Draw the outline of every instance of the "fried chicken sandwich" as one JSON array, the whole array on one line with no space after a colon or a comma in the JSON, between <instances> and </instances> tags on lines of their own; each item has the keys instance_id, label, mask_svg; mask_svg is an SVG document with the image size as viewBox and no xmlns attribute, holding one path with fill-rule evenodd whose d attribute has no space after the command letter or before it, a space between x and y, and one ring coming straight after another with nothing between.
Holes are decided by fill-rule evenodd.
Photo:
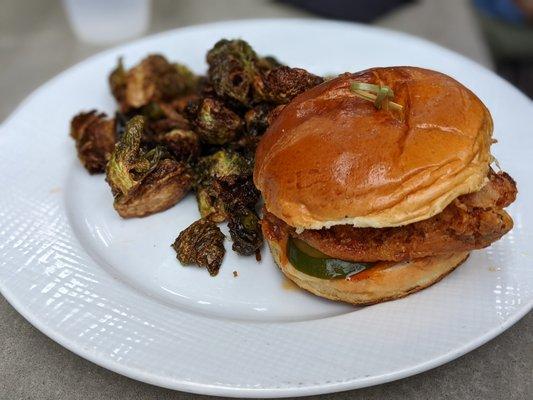
<instances>
[{"instance_id":1,"label":"fried chicken sandwich","mask_svg":"<svg viewBox=\"0 0 533 400\"><path fill-rule=\"evenodd\" d=\"M476 95L451 77L434 71L411 67L371 68L355 74L347 73L313 88L295 98L279 112L260 143L256 154L254 181L263 196L265 204L262 228L276 262L287 277L301 287L317 295L354 304L370 304L402 297L425 288L440 280L466 260L472 250L485 248L512 229L513 221L504 209L514 201L517 193L516 184L507 173L493 171L491 152L493 124L489 111Z\"/></svg>"}]
</instances>

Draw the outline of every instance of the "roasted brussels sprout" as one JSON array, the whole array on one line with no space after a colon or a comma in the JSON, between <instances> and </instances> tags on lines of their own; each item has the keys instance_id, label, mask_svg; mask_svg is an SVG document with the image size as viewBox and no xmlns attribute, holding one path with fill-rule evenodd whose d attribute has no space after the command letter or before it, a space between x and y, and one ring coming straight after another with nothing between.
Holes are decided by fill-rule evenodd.
<instances>
[{"instance_id":1,"label":"roasted brussels sprout","mask_svg":"<svg viewBox=\"0 0 533 400\"><path fill-rule=\"evenodd\" d=\"M183 130L190 130L190 123L182 117L177 118L165 118L154 121L148 121L147 124L146 133L148 137L166 133L176 129ZM150 141L149 137L146 141Z\"/></svg>"},{"instance_id":2,"label":"roasted brussels sprout","mask_svg":"<svg viewBox=\"0 0 533 400\"><path fill-rule=\"evenodd\" d=\"M261 70L261 71L265 72L271 69L282 66L284 65L275 58L276 57L270 56L266 56L258 59L258 66Z\"/></svg>"},{"instance_id":3,"label":"roasted brussels sprout","mask_svg":"<svg viewBox=\"0 0 533 400\"><path fill-rule=\"evenodd\" d=\"M263 243L263 237L258 217L255 212L247 208L241 207L236 207L231 210L228 217L228 226L231 237L233 241L232 249L238 253L245 256L253 255L259 250Z\"/></svg>"},{"instance_id":4,"label":"roasted brussels sprout","mask_svg":"<svg viewBox=\"0 0 533 400\"><path fill-rule=\"evenodd\" d=\"M108 80L110 86L111 92L117 102L121 107L125 104L126 98L127 72L124 67L122 56L118 61L116 68L110 73Z\"/></svg>"},{"instance_id":5,"label":"roasted brussels sprout","mask_svg":"<svg viewBox=\"0 0 533 400\"><path fill-rule=\"evenodd\" d=\"M140 109L140 114L144 116L147 121L155 121L167 117L169 112L172 114L170 118L174 115L175 111L168 107L164 108L161 103L155 101L151 101Z\"/></svg>"},{"instance_id":6,"label":"roasted brussels sprout","mask_svg":"<svg viewBox=\"0 0 533 400\"><path fill-rule=\"evenodd\" d=\"M75 140L78 157L88 172L92 174L104 172L107 162L111 156L115 146L115 121L112 119L108 119L104 113L97 113L94 109L93 111L78 114L71 120L70 133L71 137Z\"/></svg>"},{"instance_id":7,"label":"roasted brussels sprout","mask_svg":"<svg viewBox=\"0 0 533 400\"><path fill-rule=\"evenodd\" d=\"M199 210L202 216L216 222L222 222L227 220L232 209L240 207L244 204L252 209L257 201L258 196L251 180L251 176L239 179L233 179L230 177L216 179L208 186L198 187L196 191Z\"/></svg>"},{"instance_id":8,"label":"roasted brussels sprout","mask_svg":"<svg viewBox=\"0 0 533 400\"><path fill-rule=\"evenodd\" d=\"M224 236L219 227L212 221L205 219L200 219L181 232L175 241L172 246L176 252L178 260L184 265L196 264L200 267L205 267L211 276L217 276L225 253L224 242Z\"/></svg>"},{"instance_id":9,"label":"roasted brussels sprout","mask_svg":"<svg viewBox=\"0 0 533 400\"><path fill-rule=\"evenodd\" d=\"M208 76L215 92L219 96L223 98L229 98L234 100L245 106L250 106L263 98L263 88L262 71L259 65L259 59L257 55L248 43L242 40L229 40L223 39L216 43L212 49L207 53L207 62L209 66Z\"/></svg>"},{"instance_id":10,"label":"roasted brussels sprout","mask_svg":"<svg viewBox=\"0 0 533 400\"><path fill-rule=\"evenodd\" d=\"M253 165L255 156L256 149L262 137L253 135L246 134L241 137L236 141L232 142L229 147L230 149L235 151L242 155L247 161L251 165Z\"/></svg>"},{"instance_id":11,"label":"roasted brussels sprout","mask_svg":"<svg viewBox=\"0 0 533 400\"><path fill-rule=\"evenodd\" d=\"M181 113L179 114L184 114L187 107L190 102L199 101L200 99L200 95L196 92L190 94L189 95L181 96L173 100L170 104L176 112Z\"/></svg>"},{"instance_id":12,"label":"roasted brussels sprout","mask_svg":"<svg viewBox=\"0 0 533 400\"><path fill-rule=\"evenodd\" d=\"M323 78L312 74L303 69L281 66L266 72L264 78L264 83L265 87L264 91L266 99L277 104L283 104L287 103L299 94L323 82Z\"/></svg>"},{"instance_id":13,"label":"roasted brussels sprout","mask_svg":"<svg viewBox=\"0 0 533 400\"><path fill-rule=\"evenodd\" d=\"M141 217L153 214L167 209L173 206L177 203L187 194L191 187L192 181L192 177L190 169L187 164L170 159L162 159L151 172L147 174L141 182L137 185L125 196L121 196L115 200L114 206L118 213L124 218Z\"/></svg>"},{"instance_id":14,"label":"roasted brussels sprout","mask_svg":"<svg viewBox=\"0 0 533 400\"><path fill-rule=\"evenodd\" d=\"M227 150L220 150L209 156L202 157L197 164L196 168L198 184L201 185L212 182L215 178L224 178L232 176L246 176L252 173L250 166L242 156L234 152Z\"/></svg>"},{"instance_id":15,"label":"roasted brussels sprout","mask_svg":"<svg viewBox=\"0 0 533 400\"><path fill-rule=\"evenodd\" d=\"M145 106L153 101L159 101L168 102L178 97L190 94L196 87L198 83L198 78L186 67L182 65L169 63L166 58L160 55L150 55L128 71L125 70L120 59L116 70L113 70L109 78L112 93L119 104L123 112Z\"/></svg>"},{"instance_id":16,"label":"roasted brussels sprout","mask_svg":"<svg viewBox=\"0 0 533 400\"><path fill-rule=\"evenodd\" d=\"M187 108L188 115L192 122L193 128L199 135L201 142L211 145L223 145L233 141L242 129L244 125L243 120L234 112L225 106L221 101L211 98L205 98L197 103L193 103Z\"/></svg>"},{"instance_id":17,"label":"roasted brussels sprout","mask_svg":"<svg viewBox=\"0 0 533 400\"><path fill-rule=\"evenodd\" d=\"M128 106L135 108L141 107L150 103L150 101L169 100L179 95L183 87L180 81L180 77L175 67L166 60L163 56L157 55L151 55L146 58L138 65L129 70L127 77L126 98Z\"/></svg>"},{"instance_id":18,"label":"roasted brussels sprout","mask_svg":"<svg viewBox=\"0 0 533 400\"><path fill-rule=\"evenodd\" d=\"M202 217L211 219L216 222L221 222L227 219L227 208L224 203L223 194L220 194L226 189L221 182L236 179L240 176L248 178L251 174L251 170L249 164L246 159L237 153L226 150L220 150L212 155L203 157L199 161L196 166L196 183L195 187L199 210Z\"/></svg>"},{"instance_id":19,"label":"roasted brussels sprout","mask_svg":"<svg viewBox=\"0 0 533 400\"><path fill-rule=\"evenodd\" d=\"M114 195L114 206L118 213L124 218L145 216L162 211L172 206L182 199L190 189L192 182L192 173L186 164L165 157L164 148L156 147L148 151L141 149L140 144L144 129L144 118L140 116L135 116L127 122L124 133L121 140L116 146L106 168L106 177Z\"/></svg>"},{"instance_id":20,"label":"roasted brussels sprout","mask_svg":"<svg viewBox=\"0 0 533 400\"><path fill-rule=\"evenodd\" d=\"M173 104L161 102L151 102L140 110L146 121L145 137L143 137L143 142L149 142L154 141L149 138L162 134L165 134L175 129L186 130L190 130L190 125L187 119L174 108Z\"/></svg>"},{"instance_id":21,"label":"roasted brussels sprout","mask_svg":"<svg viewBox=\"0 0 533 400\"><path fill-rule=\"evenodd\" d=\"M156 103L151 106L154 112L152 116L151 120L164 119L178 120L183 122L184 124L188 123L184 116L177 110L175 102L180 99L167 103L165 102L153 102L149 104Z\"/></svg>"},{"instance_id":22,"label":"roasted brussels sprout","mask_svg":"<svg viewBox=\"0 0 533 400\"><path fill-rule=\"evenodd\" d=\"M225 209L229 212L234 209L243 208L255 209L256 204L259 200L260 194L253 183L252 176L250 175L230 175L215 180L212 185L212 190L223 203Z\"/></svg>"},{"instance_id":23,"label":"roasted brussels sprout","mask_svg":"<svg viewBox=\"0 0 533 400\"><path fill-rule=\"evenodd\" d=\"M198 157L200 150L200 145L198 135L194 132L190 130L178 129L174 129L168 132L156 134L153 138L154 142L165 146L170 153L176 160L183 161L189 161L194 160Z\"/></svg>"},{"instance_id":24,"label":"roasted brussels sprout","mask_svg":"<svg viewBox=\"0 0 533 400\"><path fill-rule=\"evenodd\" d=\"M269 116L275 106L271 104L267 103L262 103L247 111L244 117L246 126L246 130L248 134L257 136L261 135L265 132L269 125L270 121Z\"/></svg>"},{"instance_id":25,"label":"roasted brussels sprout","mask_svg":"<svg viewBox=\"0 0 533 400\"><path fill-rule=\"evenodd\" d=\"M174 63L173 65L177 72L180 77L181 88L182 86L181 93L184 94L191 93L197 90L200 82L200 77L195 74L189 69L186 65L178 63Z\"/></svg>"}]
</instances>

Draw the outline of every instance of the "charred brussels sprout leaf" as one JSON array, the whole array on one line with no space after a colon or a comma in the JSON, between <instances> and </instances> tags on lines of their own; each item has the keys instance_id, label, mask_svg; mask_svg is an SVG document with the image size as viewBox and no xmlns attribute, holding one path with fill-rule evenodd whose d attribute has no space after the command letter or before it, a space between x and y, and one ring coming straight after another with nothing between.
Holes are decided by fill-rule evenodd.
<instances>
[{"instance_id":1,"label":"charred brussels sprout leaf","mask_svg":"<svg viewBox=\"0 0 533 400\"><path fill-rule=\"evenodd\" d=\"M144 117L149 121L155 121L166 117L166 114L163 108L158 102L152 101L149 103L141 108L141 112Z\"/></svg>"},{"instance_id":2,"label":"charred brussels sprout leaf","mask_svg":"<svg viewBox=\"0 0 533 400\"><path fill-rule=\"evenodd\" d=\"M115 146L115 121L106 117L103 113L98 114L95 110L89 112L76 115L71 121L70 134L76 143L76 147L79 159L88 172L92 174L104 172L107 162L111 156Z\"/></svg>"},{"instance_id":3,"label":"charred brussels sprout leaf","mask_svg":"<svg viewBox=\"0 0 533 400\"><path fill-rule=\"evenodd\" d=\"M260 136L250 135L247 134L242 136L242 137L230 144L229 148L239 153L246 159L249 164L253 166L255 155L256 149L259 143L261 138Z\"/></svg>"},{"instance_id":4,"label":"charred brussels sprout leaf","mask_svg":"<svg viewBox=\"0 0 533 400\"><path fill-rule=\"evenodd\" d=\"M227 220L233 209L245 207L254 208L259 196L259 194L253 185L250 176L244 177L234 177L218 178L213 180L209 186L205 186L197 187L197 198L200 214L216 222L222 222Z\"/></svg>"},{"instance_id":5,"label":"charred brussels sprout leaf","mask_svg":"<svg viewBox=\"0 0 533 400\"><path fill-rule=\"evenodd\" d=\"M112 95L113 95L119 105L120 103L121 107L125 102L126 95L127 73L124 67L122 58L119 58L118 63L115 69L111 73L108 79Z\"/></svg>"},{"instance_id":6,"label":"charred brussels sprout leaf","mask_svg":"<svg viewBox=\"0 0 533 400\"><path fill-rule=\"evenodd\" d=\"M191 93L197 90L200 83L200 77L196 76L187 66L177 63L173 63L174 67L177 73L180 78L181 88L181 92L185 94L186 93Z\"/></svg>"},{"instance_id":7,"label":"charred brussels sprout leaf","mask_svg":"<svg viewBox=\"0 0 533 400\"><path fill-rule=\"evenodd\" d=\"M247 175L251 174L250 166L242 156L234 152L227 150L220 150L209 156L202 157L197 164L197 170L200 183L210 182L215 178L223 178L235 175Z\"/></svg>"},{"instance_id":8,"label":"charred brussels sprout leaf","mask_svg":"<svg viewBox=\"0 0 533 400\"><path fill-rule=\"evenodd\" d=\"M323 78L312 74L303 69L283 66L271 70L266 73L264 78L266 99L277 104L283 104L287 103L299 94L323 82Z\"/></svg>"},{"instance_id":9,"label":"charred brussels sprout leaf","mask_svg":"<svg viewBox=\"0 0 533 400\"><path fill-rule=\"evenodd\" d=\"M270 114L275 106L271 104L266 103L262 103L247 111L244 117L246 126L246 130L248 134L258 136L263 134L269 126L270 122L269 118Z\"/></svg>"},{"instance_id":10,"label":"charred brussels sprout leaf","mask_svg":"<svg viewBox=\"0 0 533 400\"><path fill-rule=\"evenodd\" d=\"M262 245L263 241L263 237L259 220L254 211L243 207L236 207L229 212L228 225L229 231L233 242L232 249L238 253L247 256L252 255L258 251Z\"/></svg>"},{"instance_id":11,"label":"charred brussels sprout leaf","mask_svg":"<svg viewBox=\"0 0 533 400\"><path fill-rule=\"evenodd\" d=\"M121 194L125 196L138 182L135 177L149 172L150 168L154 167L159 160L155 158L158 154L154 153L150 154L150 159L142 152L140 146L141 140L144 130L144 118L137 116L127 122L121 139L116 145L110 160L106 168L107 180L111 187L113 194L117 195Z\"/></svg>"},{"instance_id":12,"label":"charred brussels sprout leaf","mask_svg":"<svg viewBox=\"0 0 533 400\"><path fill-rule=\"evenodd\" d=\"M214 222L204 219L200 219L181 232L172 246L176 252L178 260L184 265L190 265L195 264L201 267L205 267L211 276L216 276L220 268L225 253L224 242L224 236L219 228Z\"/></svg>"},{"instance_id":13,"label":"charred brussels sprout leaf","mask_svg":"<svg viewBox=\"0 0 533 400\"><path fill-rule=\"evenodd\" d=\"M165 133L161 133L154 136L154 141L159 144L164 145L176 160L185 161L190 161L195 159L198 157L200 150L200 145L198 136L194 131L179 129L174 129Z\"/></svg>"},{"instance_id":14,"label":"charred brussels sprout leaf","mask_svg":"<svg viewBox=\"0 0 533 400\"><path fill-rule=\"evenodd\" d=\"M273 56L264 56L266 57L259 58L257 65L264 72L265 72L271 69L283 66L283 64Z\"/></svg>"},{"instance_id":15,"label":"charred brussels sprout leaf","mask_svg":"<svg viewBox=\"0 0 533 400\"><path fill-rule=\"evenodd\" d=\"M223 39L216 43L214 47L207 53L207 62L209 66L208 75L214 90L218 96L232 99L245 106L250 106L263 97L263 85L261 73L261 69L258 56L248 43L242 40L229 40Z\"/></svg>"},{"instance_id":16,"label":"charred brussels sprout leaf","mask_svg":"<svg viewBox=\"0 0 533 400\"><path fill-rule=\"evenodd\" d=\"M196 191L198 205L201 216L216 222L222 222L228 219L229 214L235 209L244 207L253 209L259 198L259 193L253 184L252 180L250 175L240 176L236 175L214 178L208 182L203 182L203 184L197 186Z\"/></svg>"},{"instance_id":17,"label":"charred brussels sprout leaf","mask_svg":"<svg viewBox=\"0 0 533 400\"><path fill-rule=\"evenodd\" d=\"M178 162L172 159L165 158L164 148L157 147L148 151L141 149L140 144L144 129L144 119L140 116L135 116L127 122L121 141L117 144L106 169L107 179L114 195L114 207L123 218L146 216L166 209L172 206L182 199L189 190L192 183L192 173L185 163Z\"/></svg>"},{"instance_id":18,"label":"charred brussels sprout leaf","mask_svg":"<svg viewBox=\"0 0 533 400\"><path fill-rule=\"evenodd\" d=\"M223 202L225 209L231 212L232 209L245 208L254 209L260 197L259 191L255 188L250 175L233 175L215 180L212 185L212 190L216 193L218 198Z\"/></svg>"},{"instance_id":19,"label":"charred brussels sprout leaf","mask_svg":"<svg viewBox=\"0 0 533 400\"><path fill-rule=\"evenodd\" d=\"M147 134L148 138L147 141L150 141L150 136L154 137L160 134L164 134L169 132L173 130L180 130L189 131L190 127L189 123L183 118L165 118L154 121L148 121L147 128Z\"/></svg>"},{"instance_id":20,"label":"charred brussels sprout leaf","mask_svg":"<svg viewBox=\"0 0 533 400\"><path fill-rule=\"evenodd\" d=\"M233 141L242 129L244 124L241 118L234 112L228 108L220 101L210 98L205 98L197 105L189 107L189 113L195 113L193 121L194 129L199 134L201 142L211 145L223 145Z\"/></svg>"}]
</instances>

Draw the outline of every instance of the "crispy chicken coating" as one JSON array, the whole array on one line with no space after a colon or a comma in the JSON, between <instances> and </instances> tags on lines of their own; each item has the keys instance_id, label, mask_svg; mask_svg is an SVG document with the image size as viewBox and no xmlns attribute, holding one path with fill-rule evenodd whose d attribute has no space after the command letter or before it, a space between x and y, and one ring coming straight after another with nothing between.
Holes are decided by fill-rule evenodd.
<instances>
[{"instance_id":1,"label":"crispy chicken coating","mask_svg":"<svg viewBox=\"0 0 533 400\"><path fill-rule=\"evenodd\" d=\"M329 229L313 230L306 230L299 234L291 230L291 235L303 240L316 249L332 257L346 260L367 262L382 261L404 261L429 256L480 249L488 246L500 238L512 228L513 222L510 216L502 209L514 201L517 192L515 182L505 173L490 173L488 184L478 192L461 196L440 213L431 218L401 227L381 228L357 228L346 225L335 226ZM283 225L284 223L268 212L266 216L271 225Z\"/></svg>"}]
</instances>

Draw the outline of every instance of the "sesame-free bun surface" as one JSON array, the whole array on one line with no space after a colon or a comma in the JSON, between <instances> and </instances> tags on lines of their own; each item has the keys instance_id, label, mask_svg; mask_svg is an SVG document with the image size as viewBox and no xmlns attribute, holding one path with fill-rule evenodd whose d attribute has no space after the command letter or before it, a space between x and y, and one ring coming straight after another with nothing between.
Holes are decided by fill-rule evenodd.
<instances>
[{"instance_id":1,"label":"sesame-free bun surface","mask_svg":"<svg viewBox=\"0 0 533 400\"><path fill-rule=\"evenodd\" d=\"M354 74L344 74L307 91L294 99L280 112L263 137L256 154L254 182L262 193L267 209L290 225L300 229L317 229L342 224L350 224L359 227L385 227L405 225L428 218L442 211L449 203L462 194L478 191L485 182L489 166L492 123L488 110L472 92L452 78L434 71L412 67L373 68ZM395 92L394 102L404 105L402 111L377 110L371 102L356 97L349 89L353 81L387 85Z\"/></svg>"},{"instance_id":2,"label":"sesame-free bun surface","mask_svg":"<svg viewBox=\"0 0 533 400\"><path fill-rule=\"evenodd\" d=\"M370 268L347 279L320 279L301 272L292 265L286 256L286 247L287 241L282 242L267 239L274 260L286 277L302 288L314 294L331 300L347 302L356 305L367 305L401 298L426 288L439 281L461 264L468 256L468 252L453 253L448 255L423 258L400 263L388 262L381 262Z\"/></svg>"}]
</instances>

